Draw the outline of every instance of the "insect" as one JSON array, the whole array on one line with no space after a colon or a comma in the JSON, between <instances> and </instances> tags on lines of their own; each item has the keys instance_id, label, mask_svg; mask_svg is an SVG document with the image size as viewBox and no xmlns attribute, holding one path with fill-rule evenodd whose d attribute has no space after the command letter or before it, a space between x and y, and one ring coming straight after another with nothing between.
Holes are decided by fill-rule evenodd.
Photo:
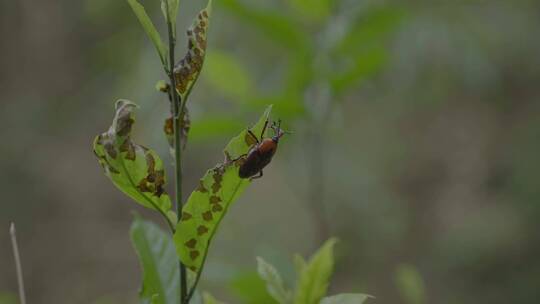
<instances>
[{"instance_id":1,"label":"insect","mask_svg":"<svg viewBox=\"0 0 540 304\"><path fill-rule=\"evenodd\" d=\"M262 169L270 163L277 149L278 143L280 139L286 132L281 129L281 121L280 119L276 128L275 121L271 127L275 131L275 135L271 138L263 138L268 125L268 121L267 119L261 133L260 139L250 130L248 130L248 134L257 142L250 149L247 154L241 156L238 158L245 158L239 169L239 178L249 178L254 179L262 177L263 173ZM255 176L258 172L259 175Z\"/></svg>"}]
</instances>

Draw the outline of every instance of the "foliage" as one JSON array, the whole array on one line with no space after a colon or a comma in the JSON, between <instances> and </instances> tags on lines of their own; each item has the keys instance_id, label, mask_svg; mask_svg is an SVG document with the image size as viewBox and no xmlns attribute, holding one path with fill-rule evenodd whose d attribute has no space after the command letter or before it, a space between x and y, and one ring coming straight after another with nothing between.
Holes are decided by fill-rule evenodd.
<instances>
[{"instance_id":1,"label":"foliage","mask_svg":"<svg viewBox=\"0 0 540 304\"><path fill-rule=\"evenodd\" d=\"M158 211L167 222L172 234L172 238L157 226L136 216L131 228L131 238L143 271L143 280L140 295L141 303L155 304L190 303L219 304L217 300L208 293L199 294L196 290L211 243L225 214L250 183L251 179L240 178L239 171L245 156L257 142L248 131L264 137L272 106L268 106L256 124L230 140L224 150L225 160L206 172L185 203L181 203L181 162L179 150L175 151L177 191L177 206L184 206L178 213L173 210L171 199L165 190L166 176L163 163L156 152L133 141L132 133L137 105L128 100L118 100L115 115L109 130L97 136L94 141L94 152L108 177L116 187L142 206ZM190 126L186 105L188 97L202 70L207 51L207 36L211 12L212 0L200 11L187 32L188 40L188 51L174 67L167 60L167 54L173 57L176 35L175 29L179 0L162 0L161 8L168 27L169 49L165 47L158 32L141 4L134 0L127 0L156 49L170 82L160 81L155 87L160 91L167 92L171 103L171 116L166 122L164 129L171 147L180 147L180 142L185 144ZM330 239L313 256L308 262L297 256L295 262L298 274L298 282L294 292L287 289L278 271L270 264L258 257L258 273L270 297L262 301L275 301L288 304L345 303L362 303L368 296L353 294L345 294L325 298L334 263L333 250L336 239ZM297 59L310 52L311 42L297 27L294 19L289 19L276 12L254 10L235 0L224 0L223 4L252 22L255 26L286 47L297 51ZM208 56L211 64L210 79L232 98L251 100L257 95L251 77L237 62L225 53L215 51ZM307 10L309 22L318 22L328 17L326 13L332 4L329 0L307 1L297 0L292 2L296 10ZM314 56L293 66L292 88L307 85L309 78L302 70L313 63ZM343 87L359 74L369 69L370 65L358 63L349 74L338 82ZM270 97L264 101L275 100L279 106L283 106L291 95L301 95L299 91L290 93L291 86L281 97ZM221 85L221 81L227 78L234 82L231 86ZM186 275L184 266L190 270L191 281Z\"/></svg>"},{"instance_id":2,"label":"foliage","mask_svg":"<svg viewBox=\"0 0 540 304\"><path fill-rule=\"evenodd\" d=\"M158 32L143 6L136 0L127 0L138 19L157 51L163 66L166 68L167 64L167 55L168 51L162 41L160 36Z\"/></svg>"},{"instance_id":3,"label":"foliage","mask_svg":"<svg viewBox=\"0 0 540 304\"><path fill-rule=\"evenodd\" d=\"M370 296L362 294L352 294L348 293L325 297L332 273L333 273L334 258L333 249L337 241L335 238L331 238L314 254L308 262L304 261L303 258L297 255L295 257L295 265L298 277L296 287L293 293L285 287L282 279L276 268L258 256L257 261L259 275L266 283L268 293L280 304L363 304Z\"/></svg>"},{"instance_id":4,"label":"foliage","mask_svg":"<svg viewBox=\"0 0 540 304\"><path fill-rule=\"evenodd\" d=\"M132 127L134 123L134 111L137 107L135 103L125 100L118 100L116 104L116 112L109 130L96 137L94 141L94 152L107 175L116 187L140 204L148 208L159 211L171 226L176 222L176 214L171 208L171 201L165 189L166 176L161 159L154 151L132 141L131 136Z\"/></svg>"},{"instance_id":5,"label":"foliage","mask_svg":"<svg viewBox=\"0 0 540 304\"><path fill-rule=\"evenodd\" d=\"M173 243L171 237L154 224L143 220L137 216L136 217L131 227L131 239L139 258L143 271L143 280L140 292L141 303L164 304L175 304L179 303L180 295L178 287L179 285L179 278L178 261Z\"/></svg>"},{"instance_id":6,"label":"foliage","mask_svg":"<svg viewBox=\"0 0 540 304\"><path fill-rule=\"evenodd\" d=\"M199 271L206 257L210 243L223 217L232 203L236 200L250 183L249 179L241 179L238 174L239 162L231 161L248 152L253 140L244 129L241 134L231 140L225 148L226 162L218 165L214 168L209 170L200 181L199 186L190 196L182 211L181 219L178 224L174 238L179 257L185 265L194 271ZM256 134L261 133L265 123L269 118L271 107L269 107L251 130Z\"/></svg>"}]
</instances>

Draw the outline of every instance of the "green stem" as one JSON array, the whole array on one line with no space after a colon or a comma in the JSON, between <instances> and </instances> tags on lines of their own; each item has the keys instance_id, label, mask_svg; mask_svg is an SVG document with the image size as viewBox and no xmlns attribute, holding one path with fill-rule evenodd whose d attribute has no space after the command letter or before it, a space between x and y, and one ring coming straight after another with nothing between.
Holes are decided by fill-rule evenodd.
<instances>
[{"instance_id":1,"label":"green stem","mask_svg":"<svg viewBox=\"0 0 540 304\"><path fill-rule=\"evenodd\" d=\"M169 70L168 72L170 80L170 93L172 97L173 105L174 137L175 161L175 177L176 199L175 209L179 219L181 218L182 202L182 179L181 146L181 125L183 114L183 107L180 109L180 97L176 89L176 79L174 71L175 57L175 51L176 39L173 32L172 23L168 14L167 15L167 22L169 46ZM187 289L187 275L185 265L179 260L180 280L180 304L181 304L186 297ZM169 12L169 2L166 0L165 3L167 12Z\"/></svg>"}]
</instances>

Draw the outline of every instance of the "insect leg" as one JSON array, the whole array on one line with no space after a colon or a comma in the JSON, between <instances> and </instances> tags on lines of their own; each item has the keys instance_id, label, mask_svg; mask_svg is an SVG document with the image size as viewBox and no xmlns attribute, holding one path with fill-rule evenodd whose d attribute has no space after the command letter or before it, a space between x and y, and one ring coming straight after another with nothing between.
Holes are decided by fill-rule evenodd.
<instances>
[{"instance_id":1,"label":"insect leg","mask_svg":"<svg viewBox=\"0 0 540 304\"><path fill-rule=\"evenodd\" d=\"M230 160L230 162L234 162L238 160L247 156L247 152L246 154L243 154L238 157L234 159Z\"/></svg>"},{"instance_id":2,"label":"insect leg","mask_svg":"<svg viewBox=\"0 0 540 304\"><path fill-rule=\"evenodd\" d=\"M266 130L269 122L270 121L266 120L263 128L261 133L260 140L262 140L264 136Z\"/></svg>"},{"instance_id":3,"label":"insect leg","mask_svg":"<svg viewBox=\"0 0 540 304\"><path fill-rule=\"evenodd\" d=\"M258 139L252 131L248 129L248 133L251 137L255 139L257 143L260 143L259 139Z\"/></svg>"},{"instance_id":4,"label":"insect leg","mask_svg":"<svg viewBox=\"0 0 540 304\"><path fill-rule=\"evenodd\" d=\"M263 170L259 171L259 175L251 177L251 180L258 179L263 177L263 171L261 171Z\"/></svg>"}]
</instances>

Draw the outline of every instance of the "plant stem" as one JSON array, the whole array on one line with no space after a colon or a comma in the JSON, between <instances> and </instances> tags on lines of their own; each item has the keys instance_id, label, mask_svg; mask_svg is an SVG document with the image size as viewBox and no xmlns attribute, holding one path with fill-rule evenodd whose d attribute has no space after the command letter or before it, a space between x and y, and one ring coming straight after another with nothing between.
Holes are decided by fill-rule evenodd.
<instances>
[{"instance_id":1,"label":"plant stem","mask_svg":"<svg viewBox=\"0 0 540 304\"><path fill-rule=\"evenodd\" d=\"M174 137L175 161L175 178L176 198L175 209L179 219L181 218L182 202L182 174L181 151L182 147L181 142L181 125L183 114L183 107L180 109L180 97L176 89L176 78L174 72L176 38L173 31L172 24L169 14L167 17L167 22L169 46L169 69L170 87L173 104ZM186 297L187 289L187 278L185 265L179 260L180 280L180 304L181 304ZM167 0L165 2L167 12L169 12L169 1Z\"/></svg>"},{"instance_id":2,"label":"plant stem","mask_svg":"<svg viewBox=\"0 0 540 304\"><path fill-rule=\"evenodd\" d=\"M11 223L10 228L10 232L13 250L15 261L18 284L20 303L22 304L26 304L26 299L24 289L24 284L23 279L22 268L19 253L18 246L16 238L16 234L15 227L14 223Z\"/></svg>"}]
</instances>

